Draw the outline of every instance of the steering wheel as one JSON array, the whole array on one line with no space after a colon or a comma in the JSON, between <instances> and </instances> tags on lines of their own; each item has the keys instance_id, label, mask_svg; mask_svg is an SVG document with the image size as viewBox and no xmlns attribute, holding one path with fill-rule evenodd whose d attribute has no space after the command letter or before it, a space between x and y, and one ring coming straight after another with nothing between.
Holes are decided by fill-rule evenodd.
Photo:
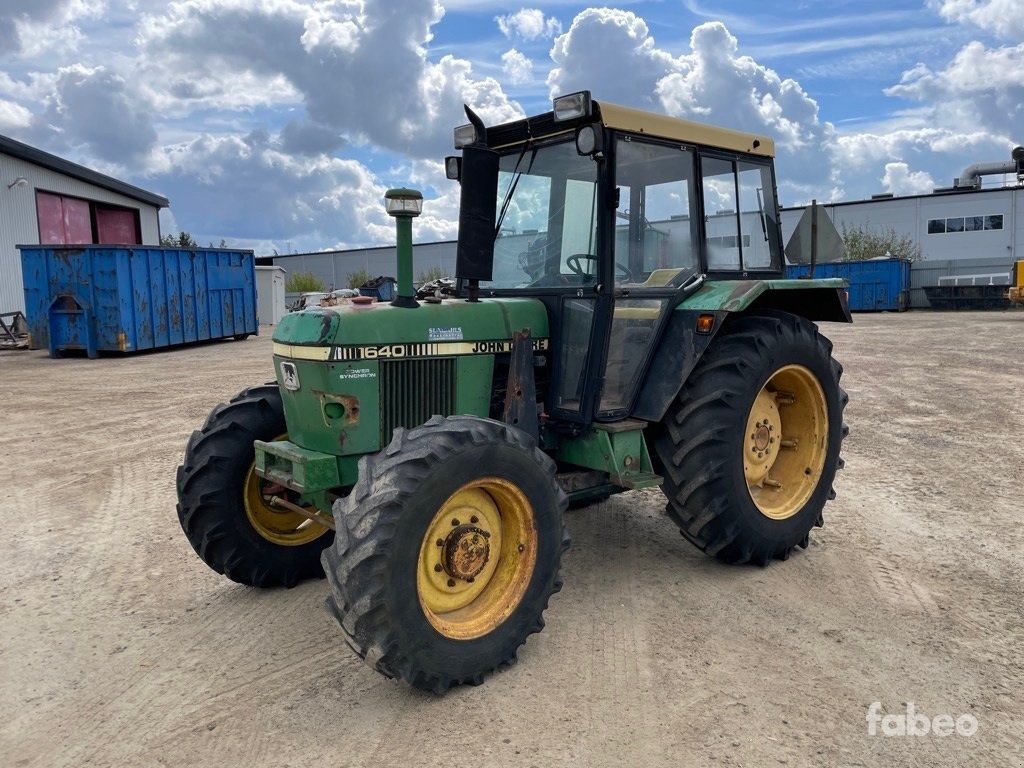
<instances>
[{"instance_id":1,"label":"steering wheel","mask_svg":"<svg viewBox=\"0 0 1024 768\"><path fill-rule=\"evenodd\" d=\"M598 258L592 254L573 254L566 258L566 266L576 275L586 278L596 279L595 275L587 271L582 267L581 260L597 262ZM620 282L632 282L632 273L628 267L618 262L615 262L616 276L622 276Z\"/></svg>"}]
</instances>

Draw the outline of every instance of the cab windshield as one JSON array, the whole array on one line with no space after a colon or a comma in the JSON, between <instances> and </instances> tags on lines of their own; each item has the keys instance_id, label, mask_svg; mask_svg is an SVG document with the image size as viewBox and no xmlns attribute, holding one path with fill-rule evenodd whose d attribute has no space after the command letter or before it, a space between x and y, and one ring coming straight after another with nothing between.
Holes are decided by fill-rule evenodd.
<instances>
[{"instance_id":1,"label":"cab windshield","mask_svg":"<svg viewBox=\"0 0 1024 768\"><path fill-rule=\"evenodd\" d=\"M480 283L482 288L495 289L576 285L583 285L596 281L597 265L597 164L589 157L577 154L574 142L570 140L517 150L500 158L497 207L500 227L495 241L492 280Z\"/></svg>"}]
</instances>

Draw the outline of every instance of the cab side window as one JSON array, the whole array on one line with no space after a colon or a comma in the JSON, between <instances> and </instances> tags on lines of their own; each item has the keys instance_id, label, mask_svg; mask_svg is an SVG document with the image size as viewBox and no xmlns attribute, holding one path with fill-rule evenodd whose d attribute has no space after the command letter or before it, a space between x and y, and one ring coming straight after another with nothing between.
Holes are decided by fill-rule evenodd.
<instances>
[{"instance_id":1,"label":"cab side window","mask_svg":"<svg viewBox=\"0 0 1024 768\"><path fill-rule=\"evenodd\" d=\"M619 196L616 218L614 249L616 285L663 287L680 284L697 267L696 224L693 214L695 191L694 157L692 151L678 146L650 143L634 140L618 142L616 153L616 184Z\"/></svg>"}]
</instances>

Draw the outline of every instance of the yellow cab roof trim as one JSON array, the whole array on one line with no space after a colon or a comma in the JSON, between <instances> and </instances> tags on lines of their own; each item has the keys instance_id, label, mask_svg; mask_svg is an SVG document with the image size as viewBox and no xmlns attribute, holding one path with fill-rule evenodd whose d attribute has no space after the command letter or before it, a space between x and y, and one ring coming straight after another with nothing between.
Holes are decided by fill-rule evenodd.
<instances>
[{"instance_id":1,"label":"yellow cab roof trim","mask_svg":"<svg viewBox=\"0 0 1024 768\"><path fill-rule=\"evenodd\" d=\"M602 102L598 102L603 125L607 128L690 144L694 144L774 158L775 144L773 139L755 134L746 133Z\"/></svg>"}]
</instances>

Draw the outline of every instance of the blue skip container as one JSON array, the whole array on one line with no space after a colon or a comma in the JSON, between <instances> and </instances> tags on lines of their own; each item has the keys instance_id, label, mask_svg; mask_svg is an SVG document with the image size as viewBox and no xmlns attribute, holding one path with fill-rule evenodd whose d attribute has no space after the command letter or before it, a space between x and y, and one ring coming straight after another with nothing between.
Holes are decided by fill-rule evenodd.
<instances>
[{"instance_id":1,"label":"blue skip container","mask_svg":"<svg viewBox=\"0 0 1024 768\"><path fill-rule=\"evenodd\" d=\"M100 352L131 352L228 337L243 338L258 331L254 252L245 250L214 248L185 249L173 247L85 245L20 245L26 307L32 349L47 348L53 358L68 350L83 350L93 359Z\"/></svg>"},{"instance_id":2,"label":"blue skip container","mask_svg":"<svg viewBox=\"0 0 1024 768\"><path fill-rule=\"evenodd\" d=\"M910 263L907 259L890 258L882 259L820 263L815 265L814 278L845 278L849 284L849 304L851 311L906 311L909 307L910 273ZM786 278L801 278L809 273L809 265L785 265Z\"/></svg>"}]
</instances>

